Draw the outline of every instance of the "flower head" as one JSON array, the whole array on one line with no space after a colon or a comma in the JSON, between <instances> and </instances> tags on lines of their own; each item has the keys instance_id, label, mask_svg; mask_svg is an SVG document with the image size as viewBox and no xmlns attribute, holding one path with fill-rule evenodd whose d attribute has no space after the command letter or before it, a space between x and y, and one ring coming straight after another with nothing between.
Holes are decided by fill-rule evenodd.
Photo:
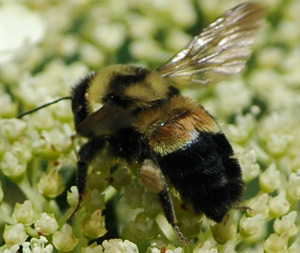
<instances>
[{"instance_id":1,"label":"flower head","mask_svg":"<svg viewBox=\"0 0 300 253\"><path fill-rule=\"evenodd\" d=\"M299 109L300 101L300 55L299 42L300 0L259 0L266 12L265 22L253 48L254 54L244 71L216 86L203 89L184 91L185 95L190 96L215 117L230 142L241 165L246 189L241 203L236 203L236 207L247 207L245 211L233 209L221 223L216 224L195 213L189 204L184 202L167 179L177 218L177 225L191 241L189 246L182 246L164 216L158 197L143 187L139 175L138 163L131 161L130 166L122 159L112 159L110 145L97 155L89 167L87 184L83 202L72 221L67 223L70 213L77 207L80 190L74 186L78 150L87 140L77 138L70 101L63 101L16 120L17 114L31 109L60 97L69 96L73 86L91 70L96 70L113 63L133 63L155 69L159 67L191 40L200 30L234 5L233 1L215 0L183 1L161 0L132 1L104 0L100 4L93 1L4 1L0 8L0 114L0 219L4 225L2 250L6 253L16 252L21 249L25 252L52 252L56 251L109 252L183 252L186 247L193 252L234 252L240 250L251 252L300 252L299 233L296 215L300 194L300 137L299 133L300 117ZM91 240L104 235L114 239L104 240L102 244ZM110 231L111 223L115 229Z\"/></svg>"}]
</instances>

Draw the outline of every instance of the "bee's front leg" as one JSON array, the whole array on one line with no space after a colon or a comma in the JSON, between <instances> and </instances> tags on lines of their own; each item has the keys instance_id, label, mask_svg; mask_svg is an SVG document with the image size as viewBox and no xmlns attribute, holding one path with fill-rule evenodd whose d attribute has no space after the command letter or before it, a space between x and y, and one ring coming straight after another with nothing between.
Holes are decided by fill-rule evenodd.
<instances>
[{"instance_id":1,"label":"bee's front leg","mask_svg":"<svg viewBox=\"0 0 300 253\"><path fill-rule=\"evenodd\" d=\"M84 196L86 188L87 176L88 170L88 166L95 156L97 154L100 152L104 145L107 140L107 137L98 137L100 138L96 138L92 139L82 146L79 151L77 158L77 186L79 195L78 200L78 202L75 208L69 217L67 221L70 222L74 216L75 214L79 209L82 203Z\"/></svg>"}]
</instances>

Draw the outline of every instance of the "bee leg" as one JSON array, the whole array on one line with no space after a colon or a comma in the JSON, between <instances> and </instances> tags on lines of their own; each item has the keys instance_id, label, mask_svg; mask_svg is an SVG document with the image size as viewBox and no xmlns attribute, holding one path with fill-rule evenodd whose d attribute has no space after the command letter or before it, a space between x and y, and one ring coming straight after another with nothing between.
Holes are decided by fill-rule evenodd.
<instances>
[{"instance_id":1,"label":"bee leg","mask_svg":"<svg viewBox=\"0 0 300 253\"><path fill-rule=\"evenodd\" d=\"M174 208L173 203L168 191L167 184L165 188L162 192L159 193L160 200L165 214L168 221L172 226L173 228L180 240L186 243L188 243L191 241L185 237L176 224L177 222Z\"/></svg>"},{"instance_id":2,"label":"bee leg","mask_svg":"<svg viewBox=\"0 0 300 253\"><path fill-rule=\"evenodd\" d=\"M251 207L247 206L238 206L233 208L237 210L249 211L253 211L253 209Z\"/></svg>"},{"instance_id":3,"label":"bee leg","mask_svg":"<svg viewBox=\"0 0 300 253\"><path fill-rule=\"evenodd\" d=\"M182 233L176 223L177 222L174 208L173 203L168 191L168 187L164 177L159 167L150 159L145 159L140 169L140 177L144 186L150 191L159 194L160 201L167 219L167 220L172 226L174 230L180 239L186 243L190 242Z\"/></svg>"},{"instance_id":4,"label":"bee leg","mask_svg":"<svg viewBox=\"0 0 300 253\"><path fill-rule=\"evenodd\" d=\"M94 138L82 146L79 151L77 158L77 186L79 195L78 200L78 202L75 208L69 217L67 221L67 222L71 222L71 221L75 214L79 209L82 203L85 194L87 178L88 166L95 156L103 147L107 138Z\"/></svg>"}]
</instances>

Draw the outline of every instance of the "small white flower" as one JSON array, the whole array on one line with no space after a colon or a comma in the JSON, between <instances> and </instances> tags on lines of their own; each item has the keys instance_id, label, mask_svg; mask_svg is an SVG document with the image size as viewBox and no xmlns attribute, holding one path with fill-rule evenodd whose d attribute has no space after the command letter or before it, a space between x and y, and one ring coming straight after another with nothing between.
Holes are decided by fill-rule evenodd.
<instances>
[{"instance_id":1,"label":"small white flower","mask_svg":"<svg viewBox=\"0 0 300 253\"><path fill-rule=\"evenodd\" d=\"M270 215L274 217L280 217L285 214L289 211L291 205L287 199L286 200L286 195L285 191L282 190L277 196L273 197L269 200L269 203Z\"/></svg>"},{"instance_id":2,"label":"small white flower","mask_svg":"<svg viewBox=\"0 0 300 253\"><path fill-rule=\"evenodd\" d=\"M192 252L199 253L218 253L218 249L216 247L211 241L207 240L207 242L206 240L201 248L199 246L195 248L196 249ZM200 243L199 245L201 245Z\"/></svg>"},{"instance_id":3,"label":"small white flower","mask_svg":"<svg viewBox=\"0 0 300 253\"><path fill-rule=\"evenodd\" d=\"M23 176L25 172L27 167L27 163L26 162L22 156L18 156L17 154L13 154L12 152L6 152L0 165L3 173L8 177L12 179L12 180L17 179Z\"/></svg>"},{"instance_id":4,"label":"small white flower","mask_svg":"<svg viewBox=\"0 0 300 253\"><path fill-rule=\"evenodd\" d=\"M29 45L34 45L41 41L44 36L45 32L45 24L43 18L39 14L29 10L24 7L23 5L5 5L1 7L0 12L0 37L2 38L0 42L0 63L2 63L10 60L16 56L24 50L24 46Z\"/></svg>"},{"instance_id":5,"label":"small white flower","mask_svg":"<svg viewBox=\"0 0 300 253\"><path fill-rule=\"evenodd\" d=\"M260 167L258 163L257 162L257 156L256 151L252 150L249 150L251 151L241 153L237 153L237 156L242 168L243 173L242 173L244 181L247 182L249 182L258 176L260 172Z\"/></svg>"},{"instance_id":6,"label":"small white flower","mask_svg":"<svg viewBox=\"0 0 300 253\"><path fill-rule=\"evenodd\" d=\"M11 141L11 142L17 140L21 137L23 136L27 126L25 122L21 120L17 119L10 119L8 120L3 120L1 123L1 134Z\"/></svg>"},{"instance_id":7,"label":"small white flower","mask_svg":"<svg viewBox=\"0 0 300 253\"><path fill-rule=\"evenodd\" d=\"M72 227L68 224L65 224L60 231L55 231L53 235L53 243L56 248L61 251L68 251L66 252L73 250L76 246L78 244L79 240L74 236Z\"/></svg>"},{"instance_id":8,"label":"small white flower","mask_svg":"<svg viewBox=\"0 0 300 253\"><path fill-rule=\"evenodd\" d=\"M38 190L46 197L49 198L54 198L61 194L65 188L63 184L62 176L58 171L56 168L53 168L50 173L47 174L43 173L37 185Z\"/></svg>"},{"instance_id":9,"label":"small white flower","mask_svg":"<svg viewBox=\"0 0 300 253\"><path fill-rule=\"evenodd\" d=\"M70 191L68 191L67 196L67 200L69 204L71 207L75 207L77 205L79 196L78 189L76 186L72 186L70 189Z\"/></svg>"},{"instance_id":10,"label":"small white flower","mask_svg":"<svg viewBox=\"0 0 300 253\"><path fill-rule=\"evenodd\" d=\"M28 236L25 231L25 228L23 224L18 223L15 225L5 225L3 236L4 239L6 243L10 245L19 244L19 245L23 243L27 238Z\"/></svg>"},{"instance_id":11,"label":"small white flower","mask_svg":"<svg viewBox=\"0 0 300 253\"><path fill-rule=\"evenodd\" d=\"M115 50L121 46L125 39L126 32L125 28L123 24L115 23L113 24L108 24L96 27L94 32L93 33L94 38L97 43L105 48L110 51L114 51Z\"/></svg>"},{"instance_id":12,"label":"small white flower","mask_svg":"<svg viewBox=\"0 0 300 253\"><path fill-rule=\"evenodd\" d=\"M17 203L16 203L12 217L16 222L21 223L25 225L30 225L35 221L38 214L36 210L34 208L31 200L25 200L23 204Z\"/></svg>"},{"instance_id":13,"label":"small white flower","mask_svg":"<svg viewBox=\"0 0 300 253\"><path fill-rule=\"evenodd\" d=\"M284 234L288 234L290 237L294 235L298 232L299 228L296 226L295 221L297 216L297 212L295 211L293 211L288 214L284 216L280 219L276 219L274 225L274 229L276 233L280 235Z\"/></svg>"},{"instance_id":14,"label":"small white flower","mask_svg":"<svg viewBox=\"0 0 300 253\"><path fill-rule=\"evenodd\" d=\"M102 243L103 249L104 247L104 252L128 252L137 253L139 252L137 246L133 243L127 240L124 241L120 239L111 239L110 241L106 240Z\"/></svg>"},{"instance_id":15,"label":"small white flower","mask_svg":"<svg viewBox=\"0 0 300 253\"><path fill-rule=\"evenodd\" d=\"M59 228L58 224L53 214L48 214L44 212L43 212L40 217L34 224L35 229L41 234L46 235L47 235L51 234Z\"/></svg>"},{"instance_id":16,"label":"small white flower","mask_svg":"<svg viewBox=\"0 0 300 253\"><path fill-rule=\"evenodd\" d=\"M49 241L43 236L42 235L39 239L37 238L33 238L29 241L31 242L25 242L22 244L23 250L24 253L52 253L53 251L53 246L50 244L46 246L44 245Z\"/></svg>"},{"instance_id":17,"label":"small white flower","mask_svg":"<svg viewBox=\"0 0 300 253\"><path fill-rule=\"evenodd\" d=\"M300 169L296 172L298 173L292 173L290 174L288 183L287 188L287 192L290 197L294 200L299 200L300 198Z\"/></svg>"},{"instance_id":18,"label":"small white flower","mask_svg":"<svg viewBox=\"0 0 300 253\"><path fill-rule=\"evenodd\" d=\"M278 252L282 253L287 252L288 241L289 237L288 234L276 235L278 234L273 233L265 240L264 245L264 250L267 252Z\"/></svg>"},{"instance_id":19,"label":"small white flower","mask_svg":"<svg viewBox=\"0 0 300 253\"><path fill-rule=\"evenodd\" d=\"M269 211L268 203L269 197L270 196L266 193L265 193L260 196L254 198L249 201L248 204L250 208L250 210L247 210L247 212L250 216L254 216L258 214L262 214L264 218L268 217Z\"/></svg>"},{"instance_id":20,"label":"small white flower","mask_svg":"<svg viewBox=\"0 0 300 253\"><path fill-rule=\"evenodd\" d=\"M8 249L6 249L2 252L5 253L14 253L18 252L19 248L20 248L19 245L14 245ZM24 253L27 253L25 250Z\"/></svg>"},{"instance_id":21,"label":"small white flower","mask_svg":"<svg viewBox=\"0 0 300 253\"><path fill-rule=\"evenodd\" d=\"M53 246L51 244L47 245L45 244L49 241L43 236L42 235L39 239L35 238L32 238L30 242L32 250L32 253L49 253L53 252Z\"/></svg>"},{"instance_id":22,"label":"small white flower","mask_svg":"<svg viewBox=\"0 0 300 253\"><path fill-rule=\"evenodd\" d=\"M103 252L103 247L101 245L97 245L96 241L95 243L91 244L85 248L82 249L82 253L98 253Z\"/></svg>"},{"instance_id":23,"label":"small white flower","mask_svg":"<svg viewBox=\"0 0 300 253\"><path fill-rule=\"evenodd\" d=\"M105 228L105 220L103 215L102 217L102 212L99 208L98 210L95 210L90 217L85 218L82 223L83 232L85 235L86 236L92 239L94 239L102 236L106 234L107 230Z\"/></svg>"},{"instance_id":24,"label":"small white flower","mask_svg":"<svg viewBox=\"0 0 300 253\"><path fill-rule=\"evenodd\" d=\"M264 225L264 223L263 216L260 214L258 214L252 217L246 217L245 215L241 218L239 228L240 226L240 233L244 236L246 237L255 235L256 234L261 230Z\"/></svg>"},{"instance_id":25,"label":"small white flower","mask_svg":"<svg viewBox=\"0 0 300 253\"><path fill-rule=\"evenodd\" d=\"M263 191L269 193L274 191L280 186L281 180L281 176L279 170L278 171L275 164L272 164L260 175L259 180L261 188Z\"/></svg>"}]
</instances>

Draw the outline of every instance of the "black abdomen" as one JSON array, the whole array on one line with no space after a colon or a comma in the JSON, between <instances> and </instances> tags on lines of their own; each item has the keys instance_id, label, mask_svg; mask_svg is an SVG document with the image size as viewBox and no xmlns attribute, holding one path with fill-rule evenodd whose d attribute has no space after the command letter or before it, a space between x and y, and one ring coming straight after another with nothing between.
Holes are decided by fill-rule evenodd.
<instances>
[{"instance_id":1,"label":"black abdomen","mask_svg":"<svg viewBox=\"0 0 300 253\"><path fill-rule=\"evenodd\" d=\"M243 190L243 183L241 173L241 168L237 160L232 157L234 153L230 144L223 133L215 133L199 132L198 138L185 149L181 149L170 154L161 157L160 164L164 173L170 180L175 187L180 193L184 201L191 202L194 208L197 213L203 213L208 217L220 223L227 212L234 204L240 200Z\"/></svg>"}]
</instances>

